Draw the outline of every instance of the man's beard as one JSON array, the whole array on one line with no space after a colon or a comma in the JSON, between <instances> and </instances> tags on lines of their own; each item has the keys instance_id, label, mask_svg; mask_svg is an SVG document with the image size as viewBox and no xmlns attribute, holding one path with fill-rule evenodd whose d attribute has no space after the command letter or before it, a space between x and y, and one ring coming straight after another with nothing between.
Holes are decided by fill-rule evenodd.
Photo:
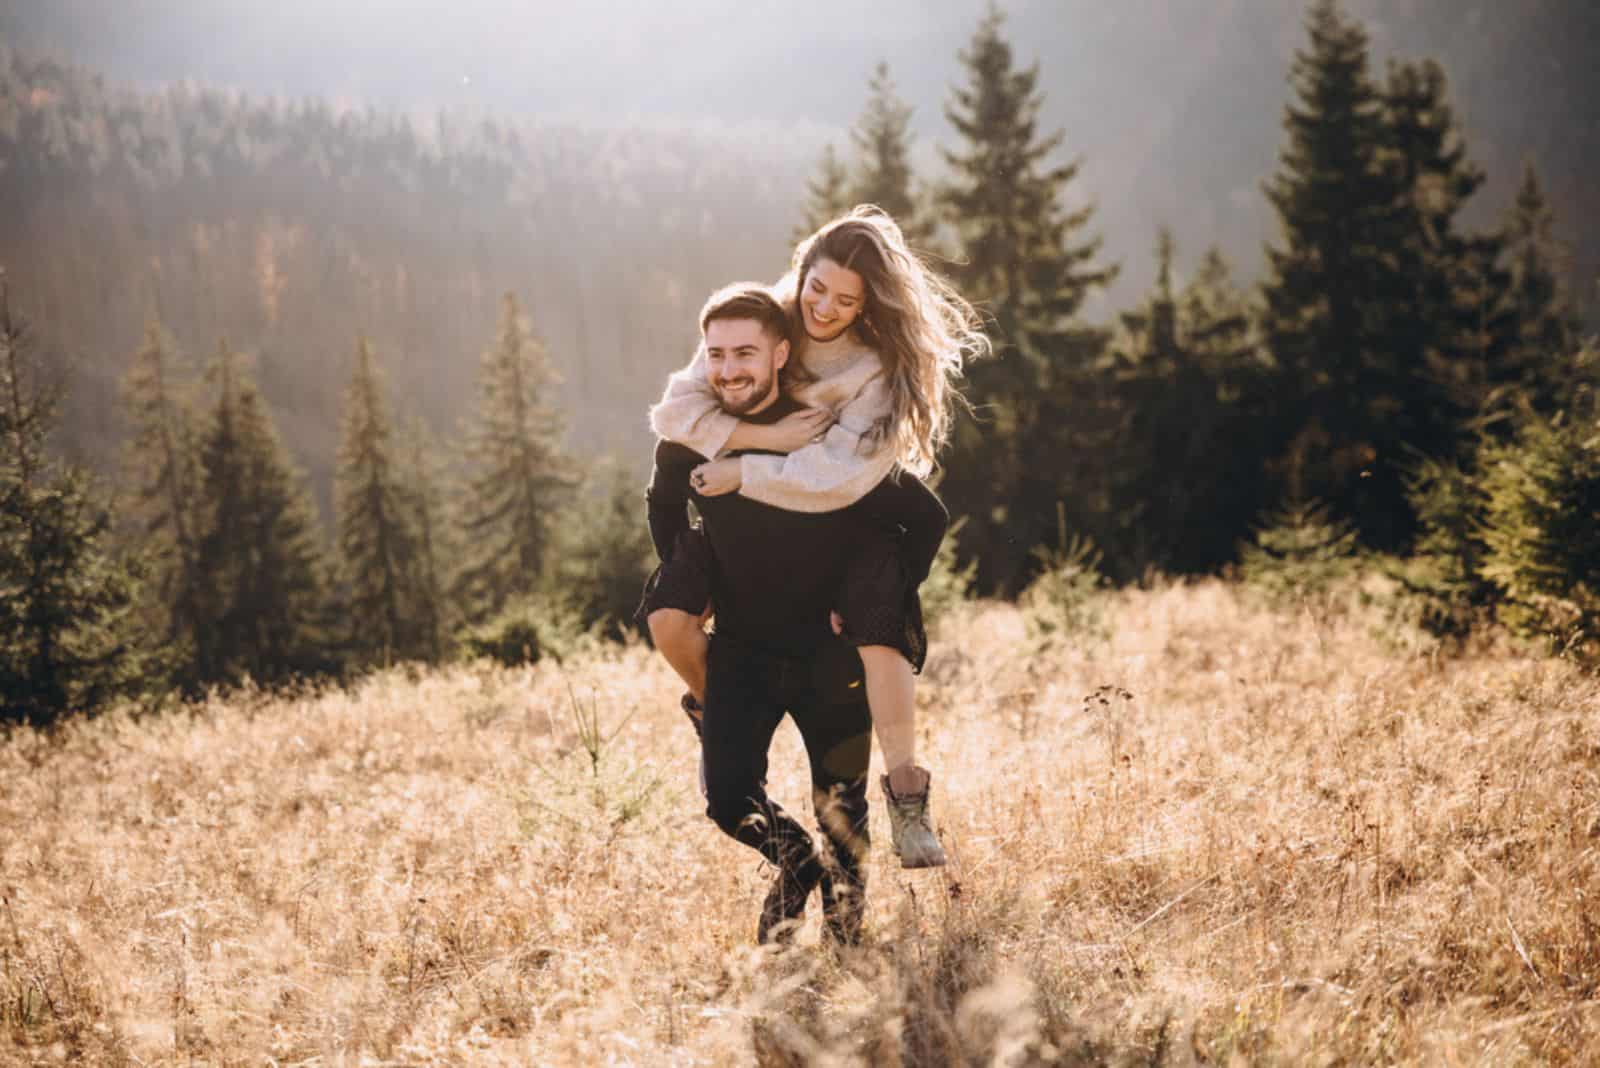
<instances>
[{"instance_id":1,"label":"man's beard","mask_svg":"<svg viewBox=\"0 0 1600 1068\"><path fill-rule=\"evenodd\" d=\"M737 416L743 415L763 405L773 395L775 384L775 376L768 375L764 380L751 376L752 387L742 392L738 400L731 400L724 393L721 387L714 384L712 388L722 409L729 414Z\"/></svg>"}]
</instances>

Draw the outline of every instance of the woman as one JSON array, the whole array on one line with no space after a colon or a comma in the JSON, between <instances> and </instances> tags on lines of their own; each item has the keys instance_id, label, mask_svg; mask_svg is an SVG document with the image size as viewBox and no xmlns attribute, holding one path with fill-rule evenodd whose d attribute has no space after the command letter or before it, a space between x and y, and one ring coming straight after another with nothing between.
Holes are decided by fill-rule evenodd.
<instances>
[{"instance_id":1,"label":"woman","mask_svg":"<svg viewBox=\"0 0 1600 1068\"><path fill-rule=\"evenodd\" d=\"M847 507L875 490L901 515L899 542L865 547L854 566L833 625L859 647L876 734L888 770L881 783L889 804L894 845L905 867L935 866L946 861L926 814L932 775L915 761L915 683L925 647L916 592L943 532L944 511L920 481L896 478L895 467L920 477L931 471L939 448L947 441L956 392L952 384L965 360L990 351L972 307L908 248L899 227L879 208L864 205L820 228L796 248L791 272L775 287L798 321L796 357L785 367L783 389L815 410L763 428L723 412L707 383L702 354L672 377L650 420L656 433L713 459L692 474L695 489L705 496L736 492L777 507L818 512ZM684 704L692 719L703 695L706 641L699 614L705 598L697 593L672 607L646 605L655 643L691 688ZM677 553L662 568L661 585L674 586L670 572L703 573L703 567ZM770 454L715 459L721 452L760 449Z\"/></svg>"}]
</instances>

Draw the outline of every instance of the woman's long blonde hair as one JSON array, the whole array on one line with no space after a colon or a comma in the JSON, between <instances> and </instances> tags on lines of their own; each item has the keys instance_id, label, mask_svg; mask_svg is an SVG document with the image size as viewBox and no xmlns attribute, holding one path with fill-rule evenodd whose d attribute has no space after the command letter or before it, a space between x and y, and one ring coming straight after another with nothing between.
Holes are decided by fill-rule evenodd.
<instances>
[{"instance_id":1,"label":"woman's long blonde hair","mask_svg":"<svg viewBox=\"0 0 1600 1068\"><path fill-rule=\"evenodd\" d=\"M916 475L927 475L949 437L954 405L960 395L954 384L967 360L990 354L991 345L973 308L908 245L900 228L888 214L874 205L861 205L817 230L796 247L790 273L777 286L796 318L795 339L803 346L807 337L800 317L800 298L810 270L822 258L860 274L866 291L862 309L852 326L861 340L879 354L893 396L891 412L871 433L877 441L893 448L899 464ZM798 359L788 363L798 371Z\"/></svg>"}]
</instances>

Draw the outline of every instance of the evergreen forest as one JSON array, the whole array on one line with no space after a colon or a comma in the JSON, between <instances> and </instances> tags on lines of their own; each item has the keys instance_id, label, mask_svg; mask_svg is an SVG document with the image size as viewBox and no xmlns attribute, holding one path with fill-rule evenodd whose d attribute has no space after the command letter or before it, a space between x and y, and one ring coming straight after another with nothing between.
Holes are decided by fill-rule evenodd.
<instances>
[{"instance_id":1,"label":"evergreen forest","mask_svg":"<svg viewBox=\"0 0 1600 1068\"><path fill-rule=\"evenodd\" d=\"M136 93L61 61L0 47L0 694L5 719L44 722L130 696L157 701L223 687L347 679L374 666L475 656L522 662L629 635L632 610L654 561L643 517L648 405L695 346L695 313L709 291L735 278L776 278L794 239L859 202L880 204L983 314L995 356L967 368L963 410L936 484L956 523L932 585L960 596L1052 597L1084 576L1093 584L1224 573L1302 599L1345 569L1382 574L1396 610L1456 644L1493 624L1554 654L1600 662L1600 361L1569 264L1573 221L1555 217L1536 165L1524 163L1510 203L1483 204L1484 173L1456 115L1447 70L1425 55L1375 63L1368 28L1336 0L1313 0L1285 82L1277 162L1258 187L1276 222L1260 278L1245 278L1220 248L1181 248L1169 220L1151 219L1145 241L1155 282L1130 305L1096 315L1123 264L1111 260L1071 133L1047 123L1038 67L1020 61L1003 12L991 8L950 63L943 136L925 152L887 64L874 70L850 135L816 156L778 137L730 139L700 129L599 130L496 118L433 121L185 86Z\"/></svg>"}]
</instances>

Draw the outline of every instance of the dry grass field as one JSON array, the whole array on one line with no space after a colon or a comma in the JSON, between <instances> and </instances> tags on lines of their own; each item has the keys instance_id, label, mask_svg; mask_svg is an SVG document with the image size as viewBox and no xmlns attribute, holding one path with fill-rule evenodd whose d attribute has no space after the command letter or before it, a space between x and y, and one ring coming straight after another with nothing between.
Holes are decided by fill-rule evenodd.
<instances>
[{"instance_id":1,"label":"dry grass field","mask_svg":"<svg viewBox=\"0 0 1600 1068\"><path fill-rule=\"evenodd\" d=\"M870 939L857 951L823 945L815 901L795 948L773 954L750 944L768 873L700 815L692 740L666 667L637 645L519 671L467 666L428 675L394 669L344 692L232 697L191 711L73 723L51 736L19 730L0 742L0 1062L115 1064L903 1064L1600 1064L1600 679L1491 644L1451 659L1354 602L1275 613L1231 585L1210 581L1107 595L1108 636L1040 648L1015 606L973 603L944 623L922 686L925 761L935 769L936 817L958 862L945 872L902 873L891 861L881 800L874 786ZM794 811L808 798L798 737L785 725L773 753L773 794Z\"/></svg>"}]
</instances>

